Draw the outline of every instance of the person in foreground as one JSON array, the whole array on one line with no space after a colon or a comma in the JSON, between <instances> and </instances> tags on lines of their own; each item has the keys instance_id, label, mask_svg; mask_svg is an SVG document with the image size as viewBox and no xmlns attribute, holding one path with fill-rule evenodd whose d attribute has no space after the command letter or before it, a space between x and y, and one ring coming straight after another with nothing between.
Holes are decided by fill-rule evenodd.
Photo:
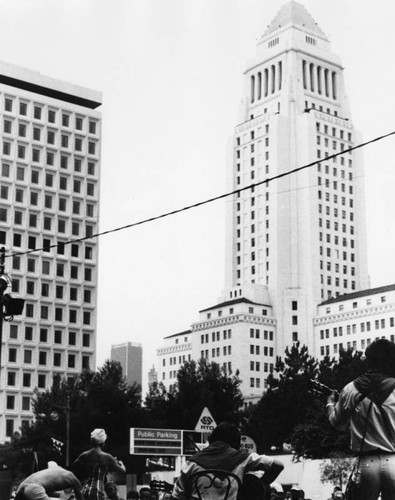
<instances>
[{"instance_id":1,"label":"person in foreground","mask_svg":"<svg viewBox=\"0 0 395 500\"><path fill-rule=\"evenodd\" d=\"M283 469L283 464L278 460L264 455L260 455L243 451L239 451L241 435L236 426L227 422L222 422L214 429L209 438L209 446L192 456L186 466L182 471L174 486L171 498L179 500L189 500L188 489L188 482L192 474L199 471L207 469L219 469L234 473L243 481L243 477L246 472L254 470L264 470L265 473L262 478L262 482L268 485L274 481ZM235 500L237 496L236 485L233 490L231 489L229 496L229 500ZM197 498L196 492L192 491L191 498Z\"/></svg>"},{"instance_id":2,"label":"person in foreground","mask_svg":"<svg viewBox=\"0 0 395 500\"><path fill-rule=\"evenodd\" d=\"M88 471L88 478L83 488L82 492L84 500L101 500L106 498L105 490L105 486L107 482L107 474L110 472L116 472L124 474L126 470L124 465L120 460L116 460L112 455L103 451L103 447L107 438L106 432L102 429L95 429L91 434L91 440L92 448L80 454L72 465L72 468L86 470Z\"/></svg>"},{"instance_id":3,"label":"person in foreground","mask_svg":"<svg viewBox=\"0 0 395 500\"><path fill-rule=\"evenodd\" d=\"M73 489L76 500L84 500L81 491L81 484L74 474L70 471L66 470L59 466L55 466L34 473L26 478L19 486L14 500L47 500L55 493L69 488Z\"/></svg>"},{"instance_id":4,"label":"person in foreground","mask_svg":"<svg viewBox=\"0 0 395 500\"><path fill-rule=\"evenodd\" d=\"M360 456L361 490L358 500L377 500L381 494L381 500L395 500L395 351L395 344L385 339L378 339L370 344L365 351L366 360L368 368L366 373L345 386L341 392L336 404L334 392L329 396L327 402L327 408L329 421L335 428L342 429L350 428L351 442L351 451Z\"/></svg>"}]
</instances>

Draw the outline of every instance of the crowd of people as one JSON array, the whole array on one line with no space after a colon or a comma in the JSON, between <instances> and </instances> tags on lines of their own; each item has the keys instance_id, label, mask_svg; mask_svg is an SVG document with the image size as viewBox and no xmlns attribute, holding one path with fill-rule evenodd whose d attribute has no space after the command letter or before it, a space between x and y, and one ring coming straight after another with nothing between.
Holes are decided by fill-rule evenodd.
<instances>
[{"instance_id":1,"label":"crowd of people","mask_svg":"<svg viewBox=\"0 0 395 500\"><path fill-rule=\"evenodd\" d=\"M338 398L334 391L328 398L326 406L330 423L337 429L350 429L350 448L357 457L352 477L358 492L354 500L395 500L395 344L385 339L378 339L370 344L366 350L367 371L344 387ZM164 494L168 500L197 500L197 483L191 480L198 471L220 470L237 476L228 493L227 500L274 500L278 499L305 500L304 492L296 485L285 493L275 487L275 481L285 467L278 458L240 450L240 432L234 424L222 422L211 433L208 446L191 457L175 482L172 491ZM33 473L20 483L14 500L48 500L52 497L59 497L63 500L124 500L119 498L116 484L108 479L110 473L126 474L125 465L119 460L103 450L107 437L105 429L95 429L91 434L91 448L80 454L68 470L50 462L47 469ZM159 500L158 492L145 488L138 491L128 491L127 500ZM342 488L336 486L330 500L345 499Z\"/></svg>"}]
</instances>

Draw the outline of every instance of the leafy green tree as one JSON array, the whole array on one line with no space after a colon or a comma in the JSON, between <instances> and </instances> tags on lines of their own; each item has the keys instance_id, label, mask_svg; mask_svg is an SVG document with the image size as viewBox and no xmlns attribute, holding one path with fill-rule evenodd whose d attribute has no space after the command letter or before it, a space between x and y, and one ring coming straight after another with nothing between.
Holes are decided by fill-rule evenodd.
<instances>
[{"instance_id":1,"label":"leafy green tree","mask_svg":"<svg viewBox=\"0 0 395 500\"><path fill-rule=\"evenodd\" d=\"M312 392L311 379L316 380L338 391L365 370L365 366L361 353L350 350L341 350L338 359L326 357L319 362L308 353L308 348L297 343L290 348L285 350L285 360L279 359L275 367L275 373L268 378L268 390L255 407L245 427L245 431L254 438L260 451L269 451L273 448L282 448L284 442L290 443L295 454L296 458L322 458L330 456L334 451L347 455L349 448L349 435L347 431L338 431L331 426L328 420L325 404L327 395L323 394L319 395Z\"/></svg>"},{"instance_id":2,"label":"leafy green tree","mask_svg":"<svg viewBox=\"0 0 395 500\"><path fill-rule=\"evenodd\" d=\"M153 385L145 401L145 405L148 412L148 421L159 423L157 415L160 415L161 426L173 428L194 429L204 407L209 409L217 423L224 420L240 423L242 418L242 409L243 400L240 388L241 381L237 374L230 376L226 374L217 363L208 363L205 359L187 362L179 369L177 376L177 382L171 390L166 391L163 385Z\"/></svg>"},{"instance_id":3,"label":"leafy green tree","mask_svg":"<svg viewBox=\"0 0 395 500\"><path fill-rule=\"evenodd\" d=\"M327 396L323 394L315 396L315 404L311 411L306 415L306 419L301 423L295 426L290 438L296 457L315 458L323 458L331 456L334 453L339 453L343 456L347 456L349 452L349 430L341 431L333 428L327 419L326 402ZM351 349L340 351L338 360L326 357L319 363L319 371L317 379L322 383L340 392L343 387L365 371L366 367L365 362L362 358L362 353Z\"/></svg>"},{"instance_id":4,"label":"leafy green tree","mask_svg":"<svg viewBox=\"0 0 395 500\"><path fill-rule=\"evenodd\" d=\"M333 456L320 464L320 475L322 482L326 482L330 483L334 486L338 485L343 490L347 483L349 476L351 473L353 466L355 462L355 458L351 458L338 453Z\"/></svg>"},{"instance_id":5,"label":"leafy green tree","mask_svg":"<svg viewBox=\"0 0 395 500\"><path fill-rule=\"evenodd\" d=\"M55 378L52 388L43 392L36 391L33 406L33 411L35 415L35 423L30 427L23 429L21 439L21 445L37 452L41 461L54 460L63 465L65 459L67 416L67 408L69 408L70 440L70 460L73 461L79 453L90 446L90 434L93 429L99 427L105 428L109 437L107 445L112 454L125 459L129 456L129 427L141 426L143 420L140 387L136 385L129 386L122 374L122 369L119 363L107 361L96 372L84 371L77 379ZM54 446L53 438L64 444L60 454Z\"/></svg>"},{"instance_id":6,"label":"leafy green tree","mask_svg":"<svg viewBox=\"0 0 395 500\"><path fill-rule=\"evenodd\" d=\"M303 422L306 418L316 407L316 401L309 391L310 379L316 378L318 374L318 362L309 354L306 346L296 343L291 347L286 349L284 360L278 359L275 366L275 374L271 374L268 378L268 390L255 407L247 423L244 431L254 439L260 452L267 452L274 448L282 448L284 442L288 442L295 426Z\"/></svg>"}]
</instances>

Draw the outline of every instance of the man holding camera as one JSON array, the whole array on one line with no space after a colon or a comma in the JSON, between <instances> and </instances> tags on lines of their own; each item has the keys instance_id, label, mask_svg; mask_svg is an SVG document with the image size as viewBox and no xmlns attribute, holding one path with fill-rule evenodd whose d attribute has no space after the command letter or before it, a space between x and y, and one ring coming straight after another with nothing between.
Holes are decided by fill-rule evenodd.
<instances>
[{"instance_id":1,"label":"man holding camera","mask_svg":"<svg viewBox=\"0 0 395 500\"><path fill-rule=\"evenodd\" d=\"M336 403L334 391L327 399L327 410L330 423L338 429L346 429L349 425L351 437L351 450L359 456L360 487L357 500L377 500L381 494L381 500L395 500L395 344L385 339L378 339L371 343L365 352L368 369L364 374L345 386L341 392Z\"/></svg>"}]
</instances>

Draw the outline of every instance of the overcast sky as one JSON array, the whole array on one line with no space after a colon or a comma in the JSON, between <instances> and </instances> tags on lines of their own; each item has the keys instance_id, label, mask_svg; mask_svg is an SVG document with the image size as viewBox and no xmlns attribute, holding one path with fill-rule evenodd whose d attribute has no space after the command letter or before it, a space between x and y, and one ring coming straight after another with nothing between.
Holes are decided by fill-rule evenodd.
<instances>
[{"instance_id":1,"label":"overcast sky","mask_svg":"<svg viewBox=\"0 0 395 500\"><path fill-rule=\"evenodd\" d=\"M273 0L0 0L0 59L41 72L46 75L103 92L103 107L100 231L105 231L163 213L225 192L228 141L238 120L240 100L243 96L243 75L248 59L254 55L256 42L285 1ZM161 346L163 337L188 329L198 318L198 311L215 303L224 286L224 200L139 227L100 237L98 336L97 361L100 366L110 355L111 345L129 341L142 343L144 355L144 375L156 360L156 349ZM304 5L332 42L332 50L341 57L345 70L345 82L354 123L365 141L395 130L395 74L393 68L395 41L394 19L395 7L393 0L305 0ZM371 287L395 283L395 226L392 219L395 213L395 141L392 137L364 149Z\"/></svg>"}]
</instances>

